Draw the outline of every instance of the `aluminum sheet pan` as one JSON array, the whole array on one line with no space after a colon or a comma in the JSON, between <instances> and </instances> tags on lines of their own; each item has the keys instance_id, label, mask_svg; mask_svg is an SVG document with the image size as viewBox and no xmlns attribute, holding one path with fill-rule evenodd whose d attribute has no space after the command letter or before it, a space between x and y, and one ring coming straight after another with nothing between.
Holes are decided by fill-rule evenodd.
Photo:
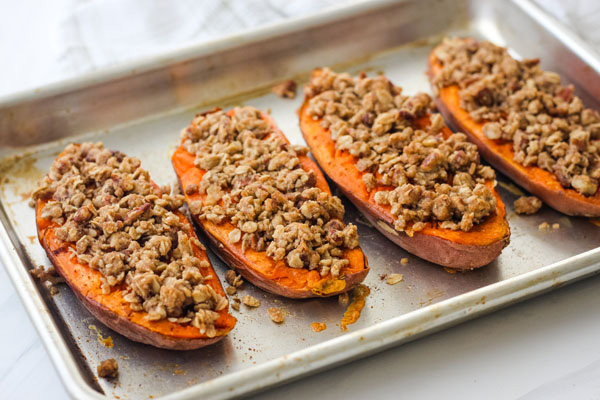
<instances>
[{"instance_id":1,"label":"aluminum sheet pan","mask_svg":"<svg viewBox=\"0 0 600 400\"><path fill-rule=\"evenodd\" d=\"M28 196L66 142L101 139L107 146L138 157L160 185L176 181L168 158L178 142L179 134L196 112L215 106L227 107L246 103L270 112L293 143L302 143L296 112L302 99L284 100L270 94L271 84L291 77L304 82L312 68L325 65L352 72L383 72L408 93L430 90L425 74L427 53L445 35L469 35L509 46L516 56L541 57L543 66L561 72L590 106L600 107L600 63L597 54L528 1L425 0L396 2L371 2L257 30L247 34L183 50L170 55L7 98L0 103L1 188L0 193L0 255L70 394L79 399L114 397L133 399L164 396L170 398L223 398L240 396L399 344L599 271L598 227L585 218L569 218L546 207L537 215L517 218L511 207L520 190L500 175L500 193L507 206L512 233L511 242L498 259L486 267L466 273L452 273L414 257L392 244L363 220L347 201L347 220L358 224L361 244L372 269L365 282L372 290L361 318L344 333L338 325L345 309L334 299L290 300L268 294L246 283L242 292L260 298L262 305L259 309L234 312L239 322L228 338L208 348L186 352L165 351L132 342L102 326L84 309L65 285L55 297L30 277L28 268L50 264L36 238L33 210L27 206ZM117 384L95 378L96 364L110 356L118 360L121 374ZM265 311L275 305L289 313L284 324L274 325ZM404 274L404 282L389 287L381 277L394 272ZM537 229L541 222L560 223L560 229L542 232ZM222 279L227 267L211 253L215 269ZM311 331L311 322L326 322L327 329L318 333ZM111 336L115 346L107 349L98 338ZM405 257L410 261L405 265L399 261Z\"/></svg>"}]
</instances>

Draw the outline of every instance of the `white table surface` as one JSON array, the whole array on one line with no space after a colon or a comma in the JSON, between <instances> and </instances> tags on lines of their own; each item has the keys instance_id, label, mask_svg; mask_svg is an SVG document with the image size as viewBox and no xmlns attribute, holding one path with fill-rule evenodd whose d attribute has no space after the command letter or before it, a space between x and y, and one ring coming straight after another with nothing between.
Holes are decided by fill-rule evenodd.
<instances>
[{"instance_id":1,"label":"white table surface","mask_svg":"<svg viewBox=\"0 0 600 400\"><path fill-rule=\"evenodd\" d=\"M389 398L433 399L445 398L480 399L600 399L600 275L574 284L520 304L405 345L384 352L257 395L257 399L356 398L382 399ZM72 28L78 14L86 12L92 2L87 0L0 0L2 13L0 27L0 54L4 54L0 70L0 95L63 79L115 61L83 57L88 50L85 41L65 39L65 31ZM4 269L0 267L0 313L4 316L0 333L0 399L64 399L68 396ZM600 4L584 0L568 2L568 9L558 0L539 0L566 22L577 21L573 26L587 41L599 45L600 30L596 25ZM231 6L234 0L220 0Z\"/></svg>"}]
</instances>

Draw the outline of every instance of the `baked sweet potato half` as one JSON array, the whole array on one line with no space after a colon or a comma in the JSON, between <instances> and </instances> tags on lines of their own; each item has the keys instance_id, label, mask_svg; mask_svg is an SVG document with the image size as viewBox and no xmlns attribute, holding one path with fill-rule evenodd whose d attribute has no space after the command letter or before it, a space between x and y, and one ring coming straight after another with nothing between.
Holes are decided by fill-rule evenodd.
<instances>
[{"instance_id":1,"label":"baked sweet potato half","mask_svg":"<svg viewBox=\"0 0 600 400\"><path fill-rule=\"evenodd\" d=\"M364 76L353 78L347 74L336 74L326 70L315 70L307 88L305 101L299 112L301 130L312 153L323 170L376 228L389 239L409 252L433 263L458 269L472 269L488 264L497 257L509 241L510 231L505 216L505 207L494 187L493 171L486 170L491 177L481 184L487 188L493 207L478 223L463 224L464 219L457 224L451 222L452 214L443 215L436 208L438 199L434 200L432 220L398 222L402 205L399 201L393 207L387 199L378 199L382 191L389 197L389 191L406 189L414 194L417 186L412 184L432 157L417 157L418 166L405 169L407 164L388 167L379 165L368 158L370 153L363 143L368 142L372 131L381 130L371 146L371 152L378 152L374 160L390 159L402 153L402 141L398 147L388 147L405 133L407 137L431 124L429 111L425 109L416 110L416 104L422 100L424 108L429 99L427 95L407 99L400 94L401 89L394 86L382 76L369 80ZM421 208L432 208L431 203L420 198L426 191L418 191L409 216L418 214ZM437 117L435 123L440 125L438 134L448 141L453 134ZM401 123L410 126L410 130L386 136L395 129L394 124ZM317 114L309 112L311 100L319 95L324 96L322 104L312 104ZM424 147L422 143L403 147L405 153ZM452 182L453 176L445 174L441 182ZM345 107L342 119L335 113L341 106ZM349 112L354 103L358 104L356 113ZM331 127L336 130L337 142L332 137ZM438 193L439 202L447 201L446 197ZM434 217L446 218L446 229L443 221L436 221ZM388 117L396 122L381 121ZM354 139L343 139L353 134ZM368 104L366 111L362 108L364 104ZM438 183L433 188L442 188ZM428 141L426 133L422 138ZM461 137L457 144L465 140ZM477 162L477 154L472 158ZM414 229L418 222L420 228ZM402 102L400 109L395 108ZM407 178L406 173L414 177ZM386 100L390 105L384 106Z\"/></svg>"},{"instance_id":2,"label":"baked sweet potato half","mask_svg":"<svg viewBox=\"0 0 600 400\"><path fill-rule=\"evenodd\" d=\"M182 142L172 157L172 163L187 201L192 217L211 242L213 248L221 258L251 283L269 292L291 298L332 296L349 290L364 280L369 270L366 258L359 246L355 226L343 223L343 207L339 199L333 196L322 174L314 162L307 157L304 149L291 145L269 116L250 107L232 109L226 113L217 109L197 116L190 126L182 132Z\"/></svg>"},{"instance_id":3,"label":"baked sweet potato half","mask_svg":"<svg viewBox=\"0 0 600 400\"><path fill-rule=\"evenodd\" d=\"M596 217L600 215L600 192L597 185L600 174L599 137L598 127L600 119L595 111L584 109L580 99L573 95L573 88L561 86L558 74L542 71L537 65L539 60L514 60L504 49L487 42L478 42L472 39L454 38L446 41L430 53L428 75L437 94L435 101L436 106L450 124L467 135L471 141L477 145L481 154L490 164L551 207L567 215ZM461 56L459 72L444 69L444 64L435 54L448 54L448 60ZM479 60L486 56L488 63L481 71L477 66L469 71L461 71L462 67L471 69L470 62L481 64Z\"/></svg>"},{"instance_id":4,"label":"baked sweet potato half","mask_svg":"<svg viewBox=\"0 0 600 400\"><path fill-rule=\"evenodd\" d=\"M84 143L71 145L57 157L48 175L34 194L36 201L36 223L39 240L55 268L88 310L102 323L131 340L166 349L181 350L197 349L221 340L236 325L236 319L228 313L228 306L223 289L189 220L178 210L184 200L161 194L159 187L150 180L146 171L142 170L138 160L104 148L101 144Z\"/></svg>"}]
</instances>

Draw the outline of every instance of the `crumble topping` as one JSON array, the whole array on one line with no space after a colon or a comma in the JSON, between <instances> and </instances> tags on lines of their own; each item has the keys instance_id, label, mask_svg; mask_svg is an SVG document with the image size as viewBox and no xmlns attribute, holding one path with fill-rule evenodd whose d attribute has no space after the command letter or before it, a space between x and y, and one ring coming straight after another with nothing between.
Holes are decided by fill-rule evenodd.
<instances>
[{"instance_id":1,"label":"crumble topping","mask_svg":"<svg viewBox=\"0 0 600 400\"><path fill-rule=\"evenodd\" d=\"M302 169L299 156L307 153L307 148L287 144L262 117L257 109L250 107L235 108L233 117L221 111L198 115L189 127L182 132L184 150L196 155L195 164L206 172L198 186L198 191L206 195L204 202L198 200L189 202L190 213L218 225L228 221L235 226L228 238L231 243L241 243L242 250L266 251L267 255L275 260L284 260L290 268L318 269L322 277L330 273L336 278L349 261L343 257L343 250L358 247L358 237L356 225L343 223L344 209L340 199L325 192L315 186L316 178L313 172Z\"/></svg>"},{"instance_id":2,"label":"crumble topping","mask_svg":"<svg viewBox=\"0 0 600 400\"><path fill-rule=\"evenodd\" d=\"M537 213L543 205L542 201L538 198L534 196L522 196L514 201L514 208L516 213L519 214L531 215Z\"/></svg>"},{"instance_id":3,"label":"crumble topping","mask_svg":"<svg viewBox=\"0 0 600 400\"><path fill-rule=\"evenodd\" d=\"M101 362L97 367L97 372L100 377L108 379L115 379L118 375L118 363L114 358L110 358Z\"/></svg>"},{"instance_id":4,"label":"crumble topping","mask_svg":"<svg viewBox=\"0 0 600 400\"><path fill-rule=\"evenodd\" d=\"M246 295L241 298L241 302L247 306L252 308L256 308L260 306L260 300L259 300L254 297L250 295Z\"/></svg>"},{"instance_id":5,"label":"crumble topping","mask_svg":"<svg viewBox=\"0 0 600 400\"><path fill-rule=\"evenodd\" d=\"M389 285L394 285L403 281L403 275L398 273L392 273L387 277L386 282Z\"/></svg>"},{"instance_id":6,"label":"crumble topping","mask_svg":"<svg viewBox=\"0 0 600 400\"><path fill-rule=\"evenodd\" d=\"M563 86L557 73L541 70L538 59L516 60L503 48L486 41L480 42L470 39L453 38L447 39L436 49L435 54L444 67L432 82L439 88L457 84L460 89L460 106L469 112L472 118L479 122L484 122L483 133L489 138L512 142L515 161L524 166L536 166L553 173L563 187L573 189L585 196L592 196L597 192L600 175L600 115L594 110L584 107L581 99L573 94L573 85Z\"/></svg>"},{"instance_id":7,"label":"crumble topping","mask_svg":"<svg viewBox=\"0 0 600 400\"><path fill-rule=\"evenodd\" d=\"M432 110L431 98L423 92L411 97L402 95L402 89L394 85L382 75L371 78L364 75L353 77L347 73L335 73L325 67L318 76L313 76L304 91L309 99L308 113L324 127L329 130L337 149L348 152L357 159L356 167L363 173L362 178L368 192L375 191L374 198L376 203L390 206L392 214L396 217L394 229L408 233L422 230L427 222L439 222L442 228L467 231L495 211L496 200L491 190L485 185L485 181L495 179L495 173L491 168L480 164L479 156L476 146L468 142L464 134L456 133L445 139L442 134L443 120L439 114L430 114L430 126L421 127L416 120L426 117Z\"/></svg>"},{"instance_id":8,"label":"crumble topping","mask_svg":"<svg viewBox=\"0 0 600 400\"><path fill-rule=\"evenodd\" d=\"M279 308L275 307L270 307L267 311L270 318L274 323L278 324L282 324L285 320L285 316L284 314Z\"/></svg>"},{"instance_id":9,"label":"crumble topping","mask_svg":"<svg viewBox=\"0 0 600 400\"><path fill-rule=\"evenodd\" d=\"M183 196L161 193L151 181L148 172L141 168L139 159L106 149L101 143L84 143L80 145L69 145L53 163L48 174L33 194L33 198L48 200L42 211L42 216L59 225L55 232L58 239L71 244L70 250L78 262L99 271L102 275L102 292L107 294L117 287L124 287L126 291L124 297L133 311L147 311L147 319L155 321L167 318L172 322L190 323L211 338L216 334L214 324L220 315L216 311L227 308L227 300L204 281L209 277L201 275L200 267L209 267L208 261L195 256L193 246L204 248L197 238L186 234L188 223L178 211L184 201Z\"/></svg>"},{"instance_id":10,"label":"crumble topping","mask_svg":"<svg viewBox=\"0 0 600 400\"><path fill-rule=\"evenodd\" d=\"M276 85L272 88L273 93L282 98L294 99L296 96L297 85L295 81L291 80L287 80Z\"/></svg>"}]
</instances>

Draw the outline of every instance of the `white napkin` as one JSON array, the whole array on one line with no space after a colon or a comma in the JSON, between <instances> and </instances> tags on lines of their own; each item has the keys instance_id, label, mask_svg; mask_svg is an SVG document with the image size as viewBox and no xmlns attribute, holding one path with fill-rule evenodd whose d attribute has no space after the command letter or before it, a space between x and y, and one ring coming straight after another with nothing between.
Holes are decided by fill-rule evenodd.
<instances>
[{"instance_id":1,"label":"white napkin","mask_svg":"<svg viewBox=\"0 0 600 400\"><path fill-rule=\"evenodd\" d=\"M259 26L289 18L313 14L332 7L358 2L359 0L267 0L263 1L249 0L145 0L89 0L74 6L72 13L63 21L62 28L65 45L65 53L61 60L63 68L78 73L152 55L244 31Z\"/></svg>"}]
</instances>

